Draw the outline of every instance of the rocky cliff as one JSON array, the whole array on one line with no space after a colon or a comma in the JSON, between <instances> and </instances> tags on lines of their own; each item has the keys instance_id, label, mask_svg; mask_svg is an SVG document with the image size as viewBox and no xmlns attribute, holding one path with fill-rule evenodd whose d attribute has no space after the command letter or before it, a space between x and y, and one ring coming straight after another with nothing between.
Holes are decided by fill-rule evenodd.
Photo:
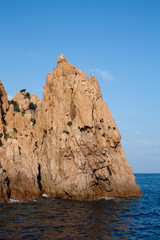
<instances>
[{"instance_id":1,"label":"rocky cliff","mask_svg":"<svg viewBox=\"0 0 160 240\"><path fill-rule=\"evenodd\" d=\"M113 197L117 196L122 197L141 195L140 188L136 185L136 181L131 168L126 160L124 151L121 146L121 136L107 106L103 101L99 85L95 75L89 79L83 71L76 68L66 60L63 54L58 59L56 69L47 75L46 81L43 92L43 99L40 101L38 97L29 93L24 89L17 93L12 100L8 102L7 95L1 82L0 83L0 201L8 201L10 198L15 199L22 199L39 198L44 193L50 196L79 200L96 200L102 197Z\"/></svg>"}]
</instances>

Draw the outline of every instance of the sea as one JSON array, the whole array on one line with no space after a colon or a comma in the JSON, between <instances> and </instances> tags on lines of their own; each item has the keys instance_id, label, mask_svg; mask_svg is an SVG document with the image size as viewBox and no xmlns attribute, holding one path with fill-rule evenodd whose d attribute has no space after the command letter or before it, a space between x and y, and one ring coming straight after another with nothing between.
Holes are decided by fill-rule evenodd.
<instances>
[{"instance_id":1,"label":"sea","mask_svg":"<svg viewBox=\"0 0 160 240\"><path fill-rule=\"evenodd\" d=\"M103 198L97 201L83 202L50 198L44 195L42 199L37 200L33 199L28 201L16 201L12 199L9 203L0 203L0 239L71 239L92 239L90 240L105 239L109 240L112 239L131 239L160 240L160 174L135 174L138 186L140 185L143 196L139 197L123 198Z\"/></svg>"}]
</instances>

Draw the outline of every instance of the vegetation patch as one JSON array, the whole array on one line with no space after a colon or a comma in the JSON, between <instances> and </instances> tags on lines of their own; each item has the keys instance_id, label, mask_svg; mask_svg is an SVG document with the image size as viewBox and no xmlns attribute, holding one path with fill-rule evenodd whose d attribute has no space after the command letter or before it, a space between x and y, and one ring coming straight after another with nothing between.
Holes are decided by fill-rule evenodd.
<instances>
[{"instance_id":1,"label":"vegetation patch","mask_svg":"<svg viewBox=\"0 0 160 240\"><path fill-rule=\"evenodd\" d=\"M5 140L7 141L9 137L10 137L8 133L5 133L4 136Z\"/></svg>"},{"instance_id":2,"label":"vegetation patch","mask_svg":"<svg viewBox=\"0 0 160 240\"><path fill-rule=\"evenodd\" d=\"M16 128L13 128L13 130L16 134L18 132Z\"/></svg>"},{"instance_id":3,"label":"vegetation patch","mask_svg":"<svg viewBox=\"0 0 160 240\"><path fill-rule=\"evenodd\" d=\"M24 117L25 113L25 111L21 111L22 116Z\"/></svg>"},{"instance_id":4,"label":"vegetation patch","mask_svg":"<svg viewBox=\"0 0 160 240\"><path fill-rule=\"evenodd\" d=\"M36 123L36 119L35 118L31 118L32 125L34 126Z\"/></svg>"},{"instance_id":5,"label":"vegetation patch","mask_svg":"<svg viewBox=\"0 0 160 240\"><path fill-rule=\"evenodd\" d=\"M69 132L65 130L62 132L66 134L69 135Z\"/></svg>"},{"instance_id":6,"label":"vegetation patch","mask_svg":"<svg viewBox=\"0 0 160 240\"><path fill-rule=\"evenodd\" d=\"M70 121L68 121L67 125L70 126L72 125L72 122Z\"/></svg>"},{"instance_id":7,"label":"vegetation patch","mask_svg":"<svg viewBox=\"0 0 160 240\"><path fill-rule=\"evenodd\" d=\"M25 100L27 97L30 101L30 93L25 91L27 90L26 89L22 89L21 91L20 89L20 93L24 96Z\"/></svg>"},{"instance_id":8,"label":"vegetation patch","mask_svg":"<svg viewBox=\"0 0 160 240\"><path fill-rule=\"evenodd\" d=\"M14 111L16 112L20 112L19 106L17 105L18 106L14 106Z\"/></svg>"},{"instance_id":9,"label":"vegetation patch","mask_svg":"<svg viewBox=\"0 0 160 240\"><path fill-rule=\"evenodd\" d=\"M12 104L14 107L14 111L16 112L20 112L20 110L19 106L17 102L13 100L9 101L10 103L8 104Z\"/></svg>"},{"instance_id":10,"label":"vegetation patch","mask_svg":"<svg viewBox=\"0 0 160 240\"><path fill-rule=\"evenodd\" d=\"M30 93L28 91L27 93L23 95L26 100L28 98L30 101Z\"/></svg>"},{"instance_id":11,"label":"vegetation patch","mask_svg":"<svg viewBox=\"0 0 160 240\"><path fill-rule=\"evenodd\" d=\"M0 133L0 138L4 137L3 136L3 133Z\"/></svg>"},{"instance_id":12,"label":"vegetation patch","mask_svg":"<svg viewBox=\"0 0 160 240\"><path fill-rule=\"evenodd\" d=\"M30 102L28 107L30 108L28 109L35 110L37 106L37 105L32 102Z\"/></svg>"},{"instance_id":13,"label":"vegetation patch","mask_svg":"<svg viewBox=\"0 0 160 240\"><path fill-rule=\"evenodd\" d=\"M19 91L21 92L19 93L24 94L22 93L26 92L26 89L23 89Z\"/></svg>"}]
</instances>

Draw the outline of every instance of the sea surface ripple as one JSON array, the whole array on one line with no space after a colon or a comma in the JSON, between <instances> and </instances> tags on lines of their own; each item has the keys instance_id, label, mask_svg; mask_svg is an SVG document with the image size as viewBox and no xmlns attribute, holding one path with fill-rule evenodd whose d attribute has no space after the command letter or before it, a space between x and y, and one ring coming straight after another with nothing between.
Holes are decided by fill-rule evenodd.
<instances>
[{"instance_id":1,"label":"sea surface ripple","mask_svg":"<svg viewBox=\"0 0 160 240\"><path fill-rule=\"evenodd\" d=\"M135 174L136 176L137 182L141 187L143 194L144 195L141 197L106 199L101 199L98 201L88 202L84 202L47 198L44 195L44 199L19 202L13 200L9 203L0 203L0 239L79 239L132 239L142 239L149 240L160 239L160 174Z\"/></svg>"}]
</instances>

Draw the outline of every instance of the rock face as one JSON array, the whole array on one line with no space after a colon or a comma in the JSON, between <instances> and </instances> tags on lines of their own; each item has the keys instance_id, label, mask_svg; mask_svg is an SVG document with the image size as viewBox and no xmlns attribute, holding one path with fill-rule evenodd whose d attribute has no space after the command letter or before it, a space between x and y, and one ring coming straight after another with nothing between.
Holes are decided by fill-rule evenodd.
<instances>
[{"instance_id":1,"label":"rock face","mask_svg":"<svg viewBox=\"0 0 160 240\"><path fill-rule=\"evenodd\" d=\"M55 197L78 200L96 200L102 197L125 197L141 195L140 188L136 185L136 181L131 168L125 158L125 154L120 142L121 136L110 113L107 105L103 101L99 85L95 76L87 77L85 73L68 62L62 54L58 59L57 66L54 71L48 74L44 88L43 95L41 102L38 97L28 93L24 90L19 91L8 104L7 95L0 81L0 172L0 200L5 201L11 199L25 199L41 197L43 193Z\"/></svg>"}]
</instances>

